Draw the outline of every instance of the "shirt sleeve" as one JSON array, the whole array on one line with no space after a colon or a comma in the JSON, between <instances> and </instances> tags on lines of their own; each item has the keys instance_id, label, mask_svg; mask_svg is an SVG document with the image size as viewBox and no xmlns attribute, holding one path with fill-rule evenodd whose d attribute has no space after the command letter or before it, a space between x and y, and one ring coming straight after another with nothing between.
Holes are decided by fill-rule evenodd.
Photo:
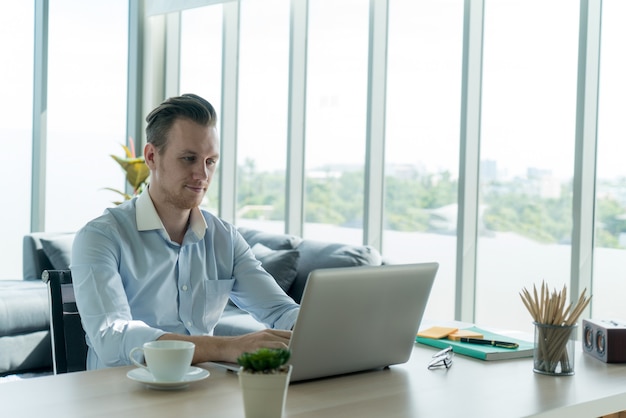
<instances>
[{"instance_id":1,"label":"shirt sleeve","mask_svg":"<svg viewBox=\"0 0 626 418\"><path fill-rule=\"evenodd\" d=\"M150 327L142 321L133 320L130 307L118 269L119 255L119 247L112 238L110 228L102 230L95 225L89 224L77 233L73 244L71 269L76 300L90 349L88 355L88 369L126 365L130 364L129 353L133 347L142 346L145 342L155 340L166 332Z\"/></svg>"},{"instance_id":2,"label":"shirt sleeve","mask_svg":"<svg viewBox=\"0 0 626 418\"><path fill-rule=\"evenodd\" d=\"M260 262L256 259L248 244L236 229L233 232L234 247L234 266L233 275L236 281L232 291L231 298L238 307L248 312L258 321L273 329L282 329L289 330L293 328L299 312L299 305L281 289L272 276L263 269Z\"/></svg>"}]
</instances>

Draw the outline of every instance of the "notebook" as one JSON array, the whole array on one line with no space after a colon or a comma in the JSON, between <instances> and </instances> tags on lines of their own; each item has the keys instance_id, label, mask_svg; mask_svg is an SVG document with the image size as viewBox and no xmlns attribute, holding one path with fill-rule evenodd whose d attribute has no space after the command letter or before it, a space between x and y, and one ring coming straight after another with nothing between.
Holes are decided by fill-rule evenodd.
<instances>
[{"instance_id":1,"label":"notebook","mask_svg":"<svg viewBox=\"0 0 626 418\"><path fill-rule=\"evenodd\" d=\"M452 346L455 353L473 357L487 361L529 357L533 357L535 343L491 332L474 326L463 329L481 334L483 339L490 340L494 340L518 343L519 347L515 349L511 349L495 347L488 345L479 345L441 337L437 339L431 338L425 338L419 335L416 338L416 342L442 349L447 347Z\"/></svg>"},{"instance_id":2,"label":"notebook","mask_svg":"<svg viewBox=\"0 0 626 418\"><path fill-rule=\"evenodd\" d=\"M301 302L300 312L295 325L290 343L292 371L291 382L315 379L383 368L408 361L414 345L415 339L430 293L438 267L437 263L410 264L320 269L310 273ZM231 365L231 369L236 370L239 366Z\"/></svg>"}]
</instances>

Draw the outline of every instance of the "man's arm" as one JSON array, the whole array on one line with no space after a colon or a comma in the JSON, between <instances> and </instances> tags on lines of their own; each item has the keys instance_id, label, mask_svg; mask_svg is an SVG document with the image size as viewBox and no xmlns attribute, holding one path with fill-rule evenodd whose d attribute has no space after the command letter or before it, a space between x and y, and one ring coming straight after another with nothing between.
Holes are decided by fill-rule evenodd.
<instances>
[{"instance_id":1,"label":"man's arm","mask_svg":"<svg viewBox=\"0 0 626 418\"><path fill-rule=\"evenodd\" d=\"M77 304L92 352L88 357L88 369L129 364L128 354L133 347L140 346L146 341L151 341L160 337L165 331L148 326L144 321L134 319L120 275L117 270L116 245L110 237L111 228L107 228L107 233L103 233L97 228L86 227L77 233L73 246L71 267Z\"/></svg>"},{"instance_id":2,"label":"man's arm","mask_svg":"<svg viewBox=\"0 0 626 418\"><path fill-rule=\"evenodd\" d=\"M291 331L279 330L271 330L269 329L239 336L195 336L167 333L161 336L159 340L176 340L189 341L194 343L196 347L192 363L198 363L210 361L218 361L235 362L240 355L245 352L253 352L260 348L280 348L287 349L291 335Z\"/></svg>"}]
</instances>

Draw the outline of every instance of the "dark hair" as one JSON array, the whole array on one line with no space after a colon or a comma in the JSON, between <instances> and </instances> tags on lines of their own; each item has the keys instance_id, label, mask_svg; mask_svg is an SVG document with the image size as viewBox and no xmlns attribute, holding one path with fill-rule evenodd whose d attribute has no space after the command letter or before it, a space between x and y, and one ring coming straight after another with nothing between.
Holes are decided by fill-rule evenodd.
<instances>
[{"instance_id":1,"label":"dark hair","mask_svg":"<svg viewBox=\"0 0 626 418\"><path fill-rule=\"evenodd\" d=\"M173 124L177 119L186 118L202 125L212 127L216 126L217 120L217 115L215 110L209 102L201 97L194 94L184 94L181 96L168 98L148 114L146 118L147 125L146 130L146 138L148 143L152 143L160 153L164 151L167 141L167 136Z\"/></svg>"}]
</instances>

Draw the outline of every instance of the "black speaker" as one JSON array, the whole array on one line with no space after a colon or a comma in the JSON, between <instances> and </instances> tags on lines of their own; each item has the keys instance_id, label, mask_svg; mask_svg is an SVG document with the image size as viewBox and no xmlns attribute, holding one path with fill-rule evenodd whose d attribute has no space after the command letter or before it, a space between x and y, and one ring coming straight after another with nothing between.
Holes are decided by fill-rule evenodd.
<instances>
[{"instance_id":1,"label":"black speaker","mask_svg":"<svg viewBox=\"0 0 626 418\"><path fill-rule=\"evenodd\" d=\"M615 320L601 320L583 319L583 333L582 337L583 351L588 354L598 359L607 363L621 363L626 362L626 322Z\"/></svg>"}]
</instances>

